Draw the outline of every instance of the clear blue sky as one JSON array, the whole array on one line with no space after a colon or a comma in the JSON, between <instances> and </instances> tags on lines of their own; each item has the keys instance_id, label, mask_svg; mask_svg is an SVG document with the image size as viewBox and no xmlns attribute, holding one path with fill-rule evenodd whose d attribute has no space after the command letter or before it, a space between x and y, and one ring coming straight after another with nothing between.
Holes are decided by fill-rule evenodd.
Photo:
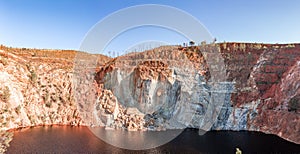
<instances>
[{"instance_id":1,"label":"clear blue sky","mask_svg":"<svg viewBox=\"0 0 300 154\"><path fill-rule=\"evenodd\" d=\"M296 42L300 43L300 0L294 0L285 1L267 0L209 0L205 1L197 0L182 1L172 0L111 0L104 1L96 0L87 1L80 0L44 0L40 1L34 0L0 0L0 44L16 47L42 48L63 49L79 49L81 41L92 26L108 15L120 9L135 5L148 4L160 4L172 6L183 10L197 18L211 33L220 42L227 41L250 42L279 43L289 43ZM139 28L135 30L137 32L130 31L126 34L122 34L113 42L108 46L108 50L124 50L140 41L151 40L158 40L167 41L171 44L177 44L185 39L174 35L171 39L162 34L170 33L169 31L151 27L147 29ZM143 34L141 38L141 31Z\"/></svg>"}]
</instances>

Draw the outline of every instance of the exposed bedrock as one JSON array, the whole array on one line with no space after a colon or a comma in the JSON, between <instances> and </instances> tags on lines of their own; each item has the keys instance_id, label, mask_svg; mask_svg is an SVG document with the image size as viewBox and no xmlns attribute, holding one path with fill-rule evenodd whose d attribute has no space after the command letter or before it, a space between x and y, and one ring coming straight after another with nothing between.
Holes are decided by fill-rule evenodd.
<instances>
[{"instance_id":1,"label":"exposed bedrock","mask_svg":"<svg viewBox=\"0 0 300 154\"><path fill-rule=\"evenodd\" d=\"M166 46L139 53L133 53L115 58L93 55L71 51L34 50L9 48L1 46L0 55L0 126L1 130L39 125L50 125L54 124L73 125L104 126L108 129L115 128L126 129L130 131L143 130L159 130L190 127L208 130L252 130L275 134L292 142L300 143L300 56L300 44L261 44L239 43L221 43L212 45L188 47ZM206 59L216 57L210 55L208 49L212 46L220 51L222 59L215 58L213 62ZM223 70L225 80L215 82L216 72ZM219 67L218 62L223 59L225 67Z\"/></svg>"},{"instance_id":2,"label":"exposed bedrock","mask_svg":"<svg viewBox=\"0 0 300 154\"><path fill-rule=\"evenodd\" d=\"M193 128L209 128L219 130L252 130L275 134L294 142L300 143L299 134L300 127L299 110L299 45L274 45L231 43L226 44L219 44L219 48L224 59L226 72L226 81L223 82L213 83L205 61L201 60L201 63L196 61L204 57L204 49L200 55L201 47L174 49L168 54L173 55L182 52L189 61L189 67L181 66L179 62L170 61L170 59L158 61L159 60L138 60L134 66L126 67L116 64L102 79L103 88L111 91L121 106L135 108L143 113L144 129L156 129L167 128L165 129L192 127ZM168 52L167 48L159 52ZM121 63L122 58L115 60ZM146 51L143 56L150 55ZM195 66L202 66L200 69Z\"/></svg>"}]
</instances>

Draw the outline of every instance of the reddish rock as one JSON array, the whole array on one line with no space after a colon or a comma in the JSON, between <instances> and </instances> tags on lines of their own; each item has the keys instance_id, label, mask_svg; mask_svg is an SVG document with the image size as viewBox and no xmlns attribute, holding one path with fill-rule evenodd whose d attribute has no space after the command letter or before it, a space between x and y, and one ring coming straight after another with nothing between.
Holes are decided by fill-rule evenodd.
<instances>
[{"instance_id":1,"label":"reddish rock","mask_svg":"<svg viewBox=\"0 0 300 154\"><path fill-rule=\"evenodd\" d=\"M20 105L22 109L19 115L11 115L20 118L24 121L15 121L12 125L3 127L10 128L43 124L70 124L74 125L87 124L83 119L92 121L88 114L80 114L72 98L75 92L79 107L84 106L88 103L98 101L100 110L104 112L99 113L109 124L135 131L145 129L145 125L155 125L152 118L144 123L143 115L127 113L124 107L117 105L118 101L111 91L104 89L103 80L106 75L114 70L122 67L128 71L135 69L136 77L145 80L150 80L154 79L171 81L172 73L170 66L174 67L187 66L187 70L194 70L205 76L206 81L210 81L211 77L206 60L199 50L209 51L210 46L190 47L162 47L137 54L130 54L113 59L102 56L103 59L109 60L104 64L97 60L97 68L89 67L93 63L81 66L77 72L80 80L76 80L79 86L73 89L73 79L71 73L73 68L76 51L20 50L19 49L1 47L0 57L1 55L0 68L4 79L1 85L6 85L18 95L9 101L10 108L1 101L0 109L5 116L9 116L7 110L15 114L14 110ZM247 128L274 134L296 143L300 143L300 119L299 110L291 111L288 104L292 99L300 94L299 82L300 84L300 44L279 44L222 43L214 44L212 48L220 48L221 55L223 56L226 69L226 81L234 83L235 91L231 95L232 109L245 110L250 103L261 103L255 108L250 110L257 110L257 115L251 119L247 113ZM88 54L80 53L80 57L88 61ZM135 89L142 85L136 82ZM91 75L96 69L96 76ZM171 61L159 60L164 58ZM159 96L164 95L160 91ZM46 97L46 93L52 94ZM92 104L87 107L93 108ZM94 78L98 83L93 82ZM113 119L108 119L113 115Z\"/></svg>"}]
</instances>

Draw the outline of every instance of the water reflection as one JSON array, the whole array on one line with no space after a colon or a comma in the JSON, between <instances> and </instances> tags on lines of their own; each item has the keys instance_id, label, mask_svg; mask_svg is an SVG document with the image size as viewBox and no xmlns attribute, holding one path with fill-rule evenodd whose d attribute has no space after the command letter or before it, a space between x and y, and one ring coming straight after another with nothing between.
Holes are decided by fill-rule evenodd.
<instances>
[{"instance_id":1,"label":"water reflection","mask_svg":"<svg viewBox=\"0 0 300 154\"><path fill-rule=\"evenodd\" d=\"M158 147L167 143L174 139L174 138L180 134L183 130L179 130L157 131L128 131L119 129L117 130L109 129L111 130L105 130L102 126L101 128L97 127L95 128L90 128L91 131L99 138L107 143L108 143L114 146L126 149L139 150L149 149Z\"/></svg>"},{"instance_id":2,"label":"water reflection","mask_svg":"<svg viewBox=\"0 0 300 154\"><path fill-rule=\"evenodd\" d=\"M129 150L116 147L106 143L98 138L91 132L89 128L85 127L54 126L52 127L38 127L14 132L14 138L9 148L7 153L77 153L140 153L235 153L236 146L244 153L299 153L300 149L300 145L295 144L282 139L277 136L264 134L263 133L242 131L243 132L221 131L211 131L201 136L198 135L198 130L192 129L188 129L183 132L173 140L164 145L155 148L144 150ZM127 145L128 144L134 145L145 144L156 144L156 136L162 137L163 132L136 132L116 131L96 129L92 131L100 132L108 140L115 141L119 144ZM167 131L163 133L169 133L176 135L177 132ZM148 137L151 139L146 143L142 141Z\"/></svg>"}]
</instances>

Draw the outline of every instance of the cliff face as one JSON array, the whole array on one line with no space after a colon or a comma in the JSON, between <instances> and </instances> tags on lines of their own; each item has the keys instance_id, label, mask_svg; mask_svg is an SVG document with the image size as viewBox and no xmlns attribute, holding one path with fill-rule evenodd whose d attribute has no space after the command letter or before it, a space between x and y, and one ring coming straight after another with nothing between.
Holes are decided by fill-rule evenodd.
<instances>
[{"instance_id":1,"label":"cliff face","mask_svg":"<svg viewBox=\"0 0 300 154\"><path fill-rule=\"evenodd\" d=\"M227 114L220 115L222 120L214 126L217 129L234 129L238 130L242 129L251 130L255 130L278 135L286 139L299 143L300 139L299 131L300 129L300 119L299 111L300 107L299 102L299 70L300 50L299 45L270 45L248 44L245 45L241 44L223 44L223 48L221 45L221 51L224 55L229 53L230 57L224 56L227 69L228 81L235 81L236 92L231 94L231 103L232 107L225 109ZM222 124L223 119L227 119L227 123ZM231 112L227 118L228 112Z\"/></svg>"},{"instance_id":2,"label":"cliff face","mask_svg":"<svg viewBox=\"0 0 300 154\"><path fill-rule=\"evenodd\" d=\"M0 55L0 98L0 128L5 130L14 128L41 125L61 124L64 125L79 125L82 121L78 114L77 105L74 100L73 75L73 63L76 52L74 51L48 50L36 50L22 49L8 48L1 46Z\"/></svg>"},{"instance_id":3,"label":"cliff face","mask_svg":"<svg viewBox=\"0 0 300 154\"><path fill-rule=\"evenodd\" d=\"M223 43L219 44L184 48L175 46L162 47L140 53L134 53L112 59L98 55L90 55L73 51L58 51L14 49L2 47L0 51L0 81L1 85L0 96L1 128L5 129L48 124L62 124L104 126L108 128L125 128L129 130L156 130L193 127L193 128L225 130L253 130L276 134L292 142L300 143L300 111L299 107L300 91L300 45L278 45L234 43ZM217 50L219 54L214 55L210 50ZM90 64L89 59L99 60Z\"/></svg>"}]
</instances>

